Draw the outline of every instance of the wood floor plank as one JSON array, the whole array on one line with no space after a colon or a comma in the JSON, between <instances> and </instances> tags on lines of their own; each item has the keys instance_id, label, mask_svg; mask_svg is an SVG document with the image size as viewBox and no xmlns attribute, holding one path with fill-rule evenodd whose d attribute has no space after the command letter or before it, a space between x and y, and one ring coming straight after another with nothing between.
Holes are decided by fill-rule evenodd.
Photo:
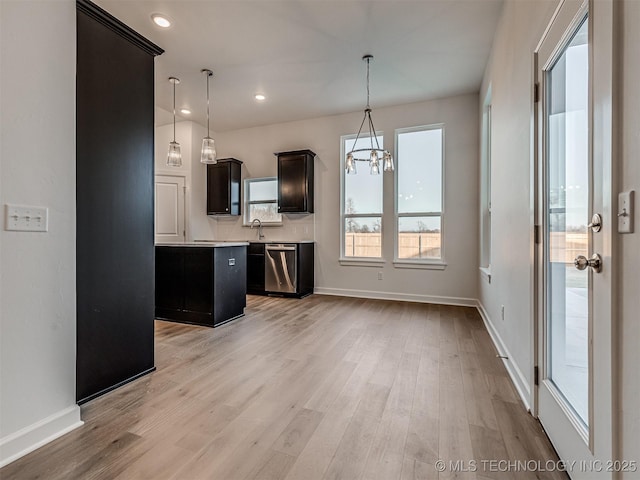
<instances>
[{"instance_id":1,"label":"wood floor plank","mask_svg":"<svg viewBox=\"0 0 640 480\"><path fill-rule=\"evenodd\" d=\"M438 472L435 466L421 462L409 456L405 456L403 460L403 465L400 480L438 480Z\"/></svg>"},{"instance_id":2,"label":"wood floor plank","mask_svg":"<svg viewBox=\"0 0 640 480\"><path fill-rule=\"evenodd\" d=\"M0 469L2 480L171 479L276 480L418 480L457 478L503 480L514 478L486 470L475 474L446 471L439 474L435 467L437 460L467 461L492 456L506 459L558 460L538 421L527 414L477 312L471 308L313 295L302 300L249 296L245 317L215 329L156 321L156 371L80 407L85 425ZM566 475L537 472L517 478L566 479Z\"/></svg>"},{"instance_id":3,"label":"wood floor plank","mask_svg":"<svg viewBox=\"0 0 640 480\"><path fill-rule=\"evenodd\" d=\"M296 458L305 447L308 441L323 418L324 415L320 412L310 410L305 408L301 410L285 429L275 442L272 448L276 451Z\"/></svg>"},{"instance_id":4,"label":"wood floor plank","mask_svg":"<svg viewBox=\"0 0 640 480\"><path fill-rule=\"evenodd\" d=\"M363 413L357 413L351 420L342 438L332 461L323 478L325 480L335 480L358 479L363 472L370 448L380 421Z\"/></svg>"}]
</instances>

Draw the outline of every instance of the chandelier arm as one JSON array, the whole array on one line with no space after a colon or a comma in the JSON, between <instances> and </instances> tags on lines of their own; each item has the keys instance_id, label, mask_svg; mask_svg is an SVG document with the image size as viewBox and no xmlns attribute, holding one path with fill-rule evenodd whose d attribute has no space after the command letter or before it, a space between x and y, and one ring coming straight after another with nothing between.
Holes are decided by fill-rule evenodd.
<instances>
[{"instance_id":1,"label":"chandelier arm","mask_svg":"<svg viewBox=\"0 0 640 480\"><path fill-rule=\"evenodd\" d=\"M366 113L365 113L358 132L354 143L354 148L357 144L357 142L361 133L363 125L364 125L366 118ZM354 151L353 149L352 152Z\"/></svg>"},{"instance_id":2,"label":"chandelier arm","mask_svg":"<svg viewBox=\"0 0 640 480\"><path fill-rule=\"evenodd\" d=\"M375 137L376 148L377 150L381 150L379 146L379 142L378 141L376 132L371 115L369 113L369 118L370 130L372 137L371 142L372 146L372 150L374 149L373 146L373 140Z\"/></svg>"},{"instance_id":3,"label":"chandelier arm","mask_svg":"<svg viewBox=\"0 0 640 480\"><path fill-rule=\"evenodd\" d=\"M376 146L378 150L381 150L379 144L377 137L377 135L373 122L372 118L371 121L371 128L373 133L374 131Z\"/></svg>"}]
</instances>

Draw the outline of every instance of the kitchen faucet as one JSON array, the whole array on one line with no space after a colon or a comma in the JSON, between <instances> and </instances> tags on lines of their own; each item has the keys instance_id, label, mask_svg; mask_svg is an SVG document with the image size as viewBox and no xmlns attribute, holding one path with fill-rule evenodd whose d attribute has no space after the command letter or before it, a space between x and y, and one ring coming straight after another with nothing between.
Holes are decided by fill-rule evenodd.
<instances>
[{"instance_id":1,"label":"kitchen faucet","mask_svg":"<svg viewBox=\"0 0 640 480\"><path fill-rule=\"evenodd\" d=\"M265 237L263 233L263 229L262 224L260 219L256 218L254 218L251 223L251 227L249 228L253 229L255 222L258 222L258 236L259 240L263 239Z\"/></svg>"}]
</instances>

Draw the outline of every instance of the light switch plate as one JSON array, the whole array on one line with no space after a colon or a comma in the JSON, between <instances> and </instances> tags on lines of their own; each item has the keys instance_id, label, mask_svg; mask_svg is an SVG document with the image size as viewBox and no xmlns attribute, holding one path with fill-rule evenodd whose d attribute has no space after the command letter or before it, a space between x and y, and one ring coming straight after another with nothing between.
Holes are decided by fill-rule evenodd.
<instances>
[{"instance_id":1,"label":"light switch plate","mask_svg":"<svg viewBox=\"0 0 640 480\"><path fill-rule=\"evenodd\" d=\"M618 233L634 233L634 190L625 192L620 192L618 199Z\"/></svg>"},{"instance_id":2,"label":"light switch plate","mask_svg":"<svg viewBox=\"0 0 640 480\"><path fill-rule=\"evenodd\" d=\"M5 206L5 230L12 231L39 232L44 232L48 231L48 210L46 207L22 206L7 204Z\"/></svg>"}]
</instances>

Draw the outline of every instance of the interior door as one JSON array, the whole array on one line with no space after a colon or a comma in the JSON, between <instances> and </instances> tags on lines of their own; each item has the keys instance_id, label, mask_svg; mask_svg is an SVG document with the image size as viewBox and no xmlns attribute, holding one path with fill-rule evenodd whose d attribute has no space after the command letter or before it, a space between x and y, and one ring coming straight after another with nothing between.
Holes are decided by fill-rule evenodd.
<instances>
[{"instance_id":1,"label":"interior door","mask_svg":"<svg viewBox=\"0 0 640 480\"><path fill-rule=\"evenodd\" d=\"M155 243L183 243L186 237L185 216L185 178L181 176L165 176L157 175L155 179Z\"/></svg>"},{"instance_id":2,"label":"interior door","mask_svg":"<svg viewBox=\"0 0 640 480\"><path fill-rule=\"evenodd\" d=\"M536 412L562 461L567 462L571 478L611 478L615 469L612 452L612 392L611 309L612 305L611 214L611 62L611 5L610 1L565 0L560 6L536 53L536 80L539 91L537 114L537 222L540 233L537 254L537 283L538 339L537 358L540 378L536 393Z\"/></svg>"}]
</instances>

